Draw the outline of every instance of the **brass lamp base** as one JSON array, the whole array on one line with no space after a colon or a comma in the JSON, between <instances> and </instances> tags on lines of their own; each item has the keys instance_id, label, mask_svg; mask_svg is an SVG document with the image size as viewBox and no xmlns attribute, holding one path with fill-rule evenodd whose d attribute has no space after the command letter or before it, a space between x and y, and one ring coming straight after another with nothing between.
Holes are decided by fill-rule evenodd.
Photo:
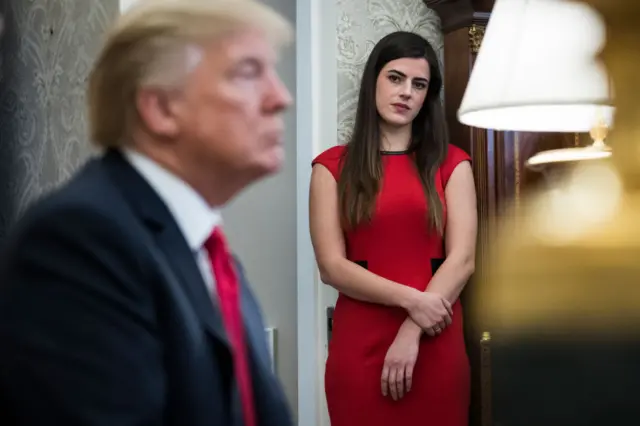
<instances>
[{"instance_id":1,"label":"brass lamp base","mask_svg":"<svg viewBox=\"0 0 640 426\"><path fill-rule=\"evenodd\" d=\"M480 321L488 330L522 336L528 334L585 338L605 335L615 338L640 334L640 192L623 192L621 184L611 165L604 162L596 164L588 162L577 167L566 182L553 190L540 195L521 206L522 210L533 214L517 218L505 225L497 239L485 279L479 286L476 311L481 315Z\"/></svg>"}]
</instances>

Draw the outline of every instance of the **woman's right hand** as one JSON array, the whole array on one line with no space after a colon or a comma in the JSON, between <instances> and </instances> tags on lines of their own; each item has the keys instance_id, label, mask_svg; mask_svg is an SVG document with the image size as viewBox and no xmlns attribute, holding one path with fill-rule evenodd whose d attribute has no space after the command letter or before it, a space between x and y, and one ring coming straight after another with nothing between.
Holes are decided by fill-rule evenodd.
<instances>
[{"instance_id":1,"label":"woman's right hand","mask_svg":"<svg viewBox=\"0 0 640 426\"><path fill-rule=\"evenodd\" d=\"M413 299L406 309L409 315L417 325L418 324L428 335L433 336L440 333L437 330L441 331L451 323L453 314L450 302L440 295L436 293L428 292L419 292Z\"/></svg>"}]
</instances>

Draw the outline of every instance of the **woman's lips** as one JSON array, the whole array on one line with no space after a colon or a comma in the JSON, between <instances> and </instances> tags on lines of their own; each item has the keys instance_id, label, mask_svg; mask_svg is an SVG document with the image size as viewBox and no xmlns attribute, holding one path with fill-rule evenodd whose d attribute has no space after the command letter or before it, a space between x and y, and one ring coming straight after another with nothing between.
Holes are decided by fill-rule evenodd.
<instances>
[{"instance_id":1,"label":"woman's lips","mask_svg":"<svg viewBox=\"0 0 640 426\"><path fill-rule=\"evenodd\" d=\"M394 103L392 105L396 112L403 113L405 113L409 111L410 109L407 105L400 103Z\"/></svg>"}]
</instances>

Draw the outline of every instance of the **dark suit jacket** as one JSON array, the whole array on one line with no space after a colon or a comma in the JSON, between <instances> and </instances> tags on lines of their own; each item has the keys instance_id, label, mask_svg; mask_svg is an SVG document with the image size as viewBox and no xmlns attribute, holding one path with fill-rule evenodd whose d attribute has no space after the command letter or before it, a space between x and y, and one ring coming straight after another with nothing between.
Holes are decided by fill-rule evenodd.
<instances>
[{"instance_id":1,"label":"dark suit jacket","mask_svg":"<svg viewBox=\"0 0 640 426\"><path fill-rule=\"evenodd\" d=\"M4 248L0 264L0 419L1 425L127 426L158 425L195 426L239 426L243 424L238 390L234 379L230 349L220 315L209 296L194 257L170 213L153 190L117 151L92 161L64 187L36 203L13 230ZM242 308L247 336L259 426L289 426L293 423L280 385L272 373L260 310L246 282L242 277Z\"/></svg>"}]
</instances>

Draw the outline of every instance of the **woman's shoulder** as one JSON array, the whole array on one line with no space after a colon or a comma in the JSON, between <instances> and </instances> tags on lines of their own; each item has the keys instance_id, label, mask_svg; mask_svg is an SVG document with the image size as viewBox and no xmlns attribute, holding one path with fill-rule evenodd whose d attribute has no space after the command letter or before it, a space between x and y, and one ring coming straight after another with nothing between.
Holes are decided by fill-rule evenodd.
<instances>
[{"instance_id":1,"label":"woman's shoulder","mask_svg":"<svg viewBox=\"0 0 640 426\"><path fill-rule=\"evenodd\" d=\"M313 159L312 166L320 164L329 170L336 179L337 179L339 173L341 162L343 157L346 152L346 145L337 145L327 149L321 153Z\"/></svg>"},{"instance_id":2,"label":"woman's shoulder","mask_svg":"<svg viewBox=\"0 0 640 426\"><path fill-rule=\"evenodd\" d=\"M458 165L466 161L471 162L471 157L462 149L454 145L449 144L448 147L446 156L444 160L440 166L440 172L445 186L448 181L450 176Z\"/></svg>"},{"instance_id":3,"label":"woman's shoulder","mask_svg":"<svg viewBox=\"0 0 640 426\"><path fill-rule=\"evenodd\" d=\"M454 145L450 144L448 145L447 154L445 160L443 163L444 164L451 162L458 163L462 161L470 161L471 159L469 155L462 149Z\"/></svg>"},{"instance_id":4,"label":"woman's shoulder","mask_svg":"<svg viewBox=\"0 0 640 426\"><path fill-rule=\"evenodd\" d=\"M314 158L313 163L320 163L326 161L340 161L346 151L346 145L337 145L327 149Z\"/></svg>"}]
</instances>

